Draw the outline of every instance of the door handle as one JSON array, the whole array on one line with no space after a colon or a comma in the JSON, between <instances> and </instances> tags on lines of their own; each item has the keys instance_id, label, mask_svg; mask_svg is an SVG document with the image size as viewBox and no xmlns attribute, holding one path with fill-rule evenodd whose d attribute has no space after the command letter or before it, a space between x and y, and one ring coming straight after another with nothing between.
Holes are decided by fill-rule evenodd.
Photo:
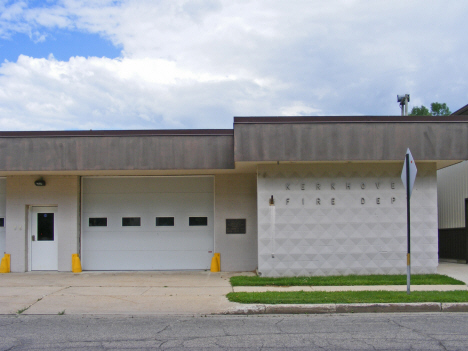
<instances>
[{"instance_id":1,"label":"door handle","mask_svg":"<svg viewBox=\"0 0 468 351\"><path fill-rule=\"evenodd\" d=\"M34 235L32 235L32 239L30 240L35 241L36 241L36 236Z\"/></svg>"}]
</instances>

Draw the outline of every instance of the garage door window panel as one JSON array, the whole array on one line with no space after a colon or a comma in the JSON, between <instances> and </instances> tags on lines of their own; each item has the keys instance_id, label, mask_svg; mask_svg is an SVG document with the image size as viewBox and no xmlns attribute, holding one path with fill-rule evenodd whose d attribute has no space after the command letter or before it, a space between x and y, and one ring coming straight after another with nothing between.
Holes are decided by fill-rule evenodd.
<instances>
[{"instance_id":1,"label":"garage door window panel","mask_svg":"<svg viewBox=\"0 0 468 351\"><path fill-rule=\"evenodd\" d=\"M208 217L189 217L189 226L208 226Z\"/></svg>"},{"instance_id":2,"label":"garage door window panel","mask_svg":"<svg viewBox=\"0 0 468 351\"><path fill-rule=\"evenodd\" d=\"M125 227L137 227L141 226L141 217L123 217L122 220L122 226Z\"/></svg>"},{"instance_id":3,"label":"garage door window panel","mask_svg":"<svg viewBox=\"0 0 468 351\"><path fill-rule=\"evenodd\" d=\"M174 221L174 217L156 217L156 226L160 226L173 227L175 222Z\"/></svg>"},{"instance_id":4,"label":"garage door window panel","mask_svg":"<svg viewBox=\"0 0 468 351\"><path fill-rule=\"evenodd\" d=\"M89 218L89 227L107 227L107 217L92 217L94 218Z\"/></svg>"}]
</instances>

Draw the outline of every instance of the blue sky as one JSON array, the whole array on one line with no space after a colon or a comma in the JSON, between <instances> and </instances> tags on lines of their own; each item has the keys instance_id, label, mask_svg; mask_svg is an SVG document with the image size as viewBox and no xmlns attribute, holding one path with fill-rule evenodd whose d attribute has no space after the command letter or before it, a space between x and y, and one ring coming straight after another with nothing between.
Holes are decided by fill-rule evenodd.
<instances>
[{"instance_id":1,"label":"blue sky","mask_svg":"<svg viewBox=\"0 0 468 351\"><path fill-rule=\"evenodd\" d=\"M121 48L116 47L108 40L103 38L97 34L72 31L57 30L48 32L48 36L46 40L38 42L33 41L27 34L16 33L10 38L4 39L0 39L0 62L7 60L11 62L16 62L20 54L36 58L47 58L52 54L57 60L66 61L71 57L78 56L90 57L88 56L115 58L119 57L121 53Z\"/></svg>"},{"instance_id":2,"label":"blue sky","mask_svg":"<svg viewBox=\"0 0 468 351\"><path fill-rule=\"evenodd\" d=\"M446 102L453 112L468 103L468 60L467 25L468 5L463 1L431 1L309 0L232 1L222 0L133 0L129 1L91 0L22 1L0 0L0 129L5 130L127 129L232 128L232 116L343 115L398 115L400 111L396 94L411 94L410 107L433 102Z\"/></svg>"}]
</instances>

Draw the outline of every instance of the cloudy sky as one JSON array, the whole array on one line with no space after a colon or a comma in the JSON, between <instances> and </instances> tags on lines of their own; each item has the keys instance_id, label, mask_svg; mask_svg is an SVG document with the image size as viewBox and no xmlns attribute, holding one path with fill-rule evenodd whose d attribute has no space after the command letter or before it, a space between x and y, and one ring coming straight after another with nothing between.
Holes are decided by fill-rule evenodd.
<instances>
[{"instance_id":1,"label":"cloudy sky","mask_svg":"<svg viewBox=\"0 0 468 351\"><path fill-rule=\"evenodd\" d=\"M468 103L468 3L464 0L362 0L266 0L260 1L238 0L68 0L18 1L0 0L0 130L147 129L214 128L232 128L233 116L348 115L400 115L396 94L411 93L411 106L445 101L453 112Z\"/></svg>"}]
</instances>

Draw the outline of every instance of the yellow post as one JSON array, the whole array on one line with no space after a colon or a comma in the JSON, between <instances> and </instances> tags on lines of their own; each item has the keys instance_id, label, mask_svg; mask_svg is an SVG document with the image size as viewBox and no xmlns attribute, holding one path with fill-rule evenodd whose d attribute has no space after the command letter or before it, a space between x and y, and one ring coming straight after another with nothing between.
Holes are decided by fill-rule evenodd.
<instances>
[{"instance_id":1,"label":"yellow post","mask_svg":"<svg viewBox=\"0 0 468 351\"><path fill-rule=\"evenodd\" d=\"M5 254L1 261L0 268L0 273L9 273L11 272L10 267L10 261L11 259L10 254L6 254L5 252Z\"/></svg>"},{"instance_id":2,"label":"yellow post","mask_svg":"<svg viewBox=\"0 0 468 351\"><path fill-rule=\"evenodd\" d=\"M78 254L72 254L72 271L73 273L77 273L82 272L81 262Z\"/></svg>"},{"instance_id":3,"label":"yellow post","mask_svg":"<svg viewBox=\"0 0 468 351\"><path fill-rule=\"evenodd\" d=\"M220 253L215 253L212 259L211 266L211 272L220 272L221 265L220 260Z\"/></svg>"}]
</instances>

